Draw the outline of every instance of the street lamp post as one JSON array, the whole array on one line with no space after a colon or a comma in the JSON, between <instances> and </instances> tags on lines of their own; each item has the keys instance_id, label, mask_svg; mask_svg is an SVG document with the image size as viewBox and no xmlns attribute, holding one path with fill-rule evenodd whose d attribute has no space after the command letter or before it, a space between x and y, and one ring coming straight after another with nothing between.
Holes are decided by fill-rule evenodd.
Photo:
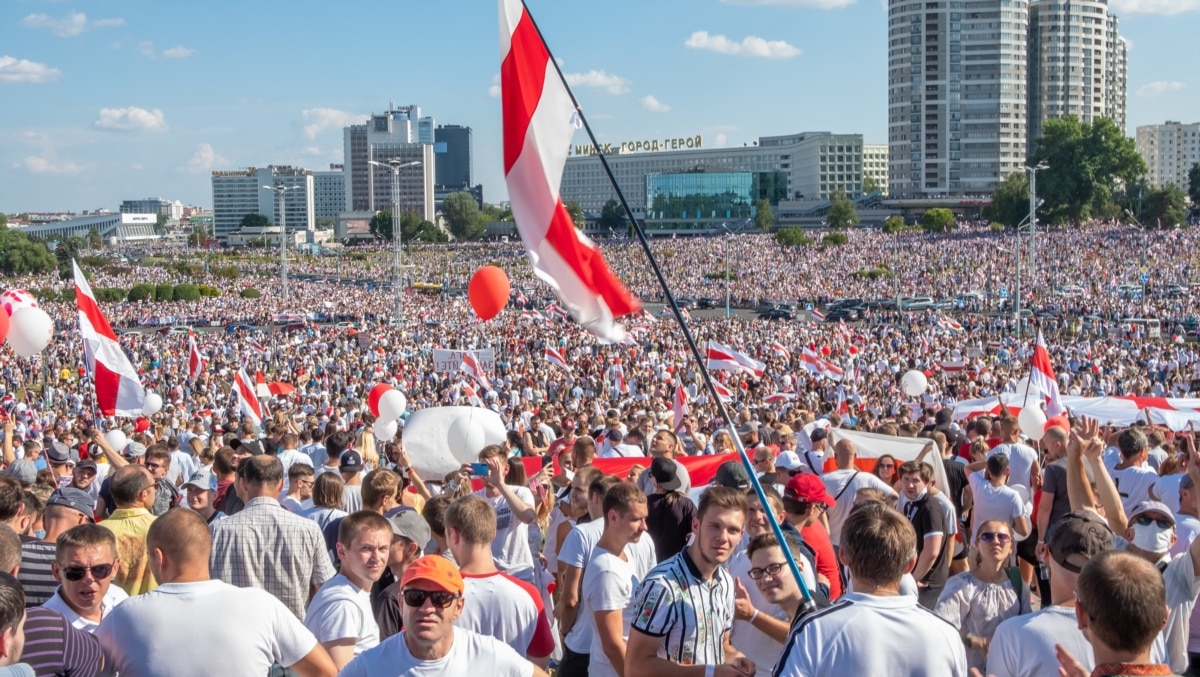
<instances>
[{"instance_id":1,"label":"street lamp post","mask_svg":"<svg viewBox=\"0 0 1200 677\"><path fill-rule=\"evenodd\" d=\"M1038 203L1036 191L1037 172L1049 169L1048 165L1043 162L1034 167L1024 167L1025 171L1029 174L1030 210L1030 266L1032 274L1036 277L1037 269L1037 249L1036 236L1038 223L1037 218L1036 211Z\"/></svg>"},{"instance_id":2,"label":"street lamp post","mask_svg":"<svg viewBox=\"0 0 1200 677\"><path fill-rule=\"evenodd\" d=\"M287 190L292 190L296 188L279 185L275 186L268 186L264 185L261 189L270 190L278 195L280 208L280 240L281 290L284 303L288 303L288 281L286 235L286 203L285 194Z\"/></svg>"},{"instance_id":3,"label":"street lamp post","mask_svg":"<svg viewBox=\"0 0 1200 677\"><path fill-rule=\"evenodd\" d=\"M404 289L402 260L403 256L402 234L400 208L399 172L403 168L421 165L421 161L402 162L398 159L394 158L384 162L369 160L369 164L380 167L389 167L392 173L392 194L393 256L394 278L393 284L396 297L396 324L400 325L403 320L403 293Z\"/></svg>"},{"instance_id":4,"label":"street lamp post","mask_svg":"<svg viewBox=\"0 0 1200 677\"><path fill-rule=\"evenodd\" d=\"M1148 248L1148 242L1147 231L1145 227L1134 215L1129 209L1125 209L1125 215L1132 221L1134 226L1141 234L1143 247L1142 247L1140 268L1142 284L1142 298L1144 307L1147 302L1146 296L1147 292L1148 274L1147 264Z\"/></svg>"}]
</instances>

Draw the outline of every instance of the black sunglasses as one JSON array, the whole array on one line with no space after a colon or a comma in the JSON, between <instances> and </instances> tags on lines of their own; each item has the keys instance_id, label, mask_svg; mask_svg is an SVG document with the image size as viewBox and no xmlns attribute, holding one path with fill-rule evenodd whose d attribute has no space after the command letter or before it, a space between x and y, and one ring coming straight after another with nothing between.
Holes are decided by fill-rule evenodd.
<instances>
[{"instance_id":1,"label":"black sunglasses","mask_svg":"<svg viewBox=\"0 0 1200 677\"><path fill-rule=\"evenodd\" d=\"M444 591L429 591L418 589L409 589L402 592L403 598L406 605L415 608L421 608L428 598L436 608L444 609L450 606L460 595Z\"/></svg>"},{"instance_id":2,"label":"black sunglasses","mask_svg":"<svg viewBox=\"0 0 1200 677\"><path fill-rule=\"evenodd\" d=\"M1170 529L1174 527L1172 523L1165 519L1155 518L1147 516L1141 516L1135 521L1141 526L1150 526L1151 524L1155 524L1162 529Z\"/></svg>"},{"instance_id":3,"label":"black sunglasses","mask_svg":"<svg viewBox=\"0 0 1200 677\"><path fill-rule=\"evenodd\" d=\"M89 567L85 566L73 566L61 567L62 576L69 581L75 582L83 579L87 574L90 571L94 578L98 580L107 579L113 572L114 564L100 564Z\"/></svg>"}]
</instances>

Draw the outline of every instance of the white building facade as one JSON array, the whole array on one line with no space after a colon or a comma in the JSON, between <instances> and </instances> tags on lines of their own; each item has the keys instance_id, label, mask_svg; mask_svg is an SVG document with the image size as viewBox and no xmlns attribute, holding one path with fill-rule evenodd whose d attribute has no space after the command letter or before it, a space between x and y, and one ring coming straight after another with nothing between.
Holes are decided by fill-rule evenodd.
<instances>
[{"instance_id":1,"label":"white building facade","mask_svg":"<svg viewBox=\"0 0 1200 677\"><path fill-rule=\"evenodd\" d=\"M274 225L280 225L280 212L285 211L287 232L315 230L314 178L312 170L282 166L269 166L264 168L251 168L229 171L213 171L212 176L214 236L223 243L229 243L231 235L240 229L241 220L248 214L262 214ZM285 188L282 206L277 191L264 188Z\"/></svg>"},{"instance_id":2,"label":"white building facade","mask_svg":"<svg viewBox=\"0 0 1200 677\"><path fill-rule=\"evenodd\" d=\"M313 171L314 195L314 211L315 219L319 220L330 219L330 223L335 222L339 214L344 210L345 198L345 173L340 167L326 171Z\"/></svg>"},{"instance_id":3,"label":"white building facade","mask_svg":"<svg viewBox=\"0 0 1200 677\"><path fill-rule=\"evenodd\" d=\"M344 127L344 172L345 198L342 211L351 212L392 210L394 202L392 192L392 172L390 168L371 165L371 161L386 163L394 159L405 165L400 171L399 201L401 212L415 212L425 220L433 221L435 214L434 188L436 176L436 162L434 150L436 124L432 117L422 117L418 106L389 107L384 113L371 115L366 124Z\"/></svg>"},{"instance_id":4,"label":"white building facade","mask_svg":"<svg viewBox=\"0 0 1200 677\"><path fill-rule=\"evenodd\" d=\"M864 177L870 176L882 190L885 196L889 194L888 187L888 144L864 144L862 155L863 171Z\"/></svg>"},{"instance_id":5,"label":"white building facade","mask_svg":"<svg viewBox=\"0 0 1200 677\"><path fill-rule=\"evenodd\" d=\"M1169 121L1164 124L1140 126L1136 131L1136 146L1138 152L1146 163L1149 171L1148 180L1151 187L1157 189L1170 185L1177 186L1186 192L1188 188L1189 173L1193 166L1200 164L1200 123L1185 124L1178 122Z\"/></svg>"}]
</instances>

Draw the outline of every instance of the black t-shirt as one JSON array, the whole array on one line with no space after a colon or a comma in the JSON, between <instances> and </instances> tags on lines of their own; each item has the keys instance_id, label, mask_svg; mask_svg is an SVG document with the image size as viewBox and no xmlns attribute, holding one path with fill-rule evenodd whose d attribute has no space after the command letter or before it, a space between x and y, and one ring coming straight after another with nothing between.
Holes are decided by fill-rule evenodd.
<instances>
[{"instance_id":1,"label":"black t-shirt","mask_svg":"<svg viewBox=\"0 0 1200 677\"><path fill-rule=\"evenodd\" d=\"M391 584L381 590L372 605L379 632L379 638L381 642L392 636L400 633L403 629L403 621L399 598L400 582L394 580Z\"/></svg>"},{"instance_id":2,"label":"black t-shirt","mask_svg":"<svg viewBox=\"0 0 1200 677\"><path fill-rule=\"evenodd\" d=\"M942 534L944 538L948 537L943 510L932 504L928 493L919 500L908 503L905 507L905 515L912 523L917 535L917 552L919 557L925 546L925 539L927 535L938 533ZM925 583L931 587L940 587L944 585L948 576L948 568L945 556L946 548L941 547L929 571L919 582Z\"/></svg>"},{"instance_id":3,"label":"black t-shirt","mask_svg":"<svg viewBox=\"0 0 1200 677\"><path fill-rule=\"evenodd\" d=\"M668 494L653 494L647 497L648 515L646 521L647 530L654 542L658 562L662 562L678 553L686 544L688 536L691 532L696 506L690 498L676 492L671 501Z\"/></svg>"},{"instance_id":4,"label":"black t-shirt","mask_svg":"<svg viewBox=\"0 0 1200 677\"><path fill-rule=\"evenodd\" d=\"M957 516L962 520L964 512L963 495L968 482L965 466L952 458L942 460L948 486L940 489L951 500Z\"/></svg>"}]
</instances>

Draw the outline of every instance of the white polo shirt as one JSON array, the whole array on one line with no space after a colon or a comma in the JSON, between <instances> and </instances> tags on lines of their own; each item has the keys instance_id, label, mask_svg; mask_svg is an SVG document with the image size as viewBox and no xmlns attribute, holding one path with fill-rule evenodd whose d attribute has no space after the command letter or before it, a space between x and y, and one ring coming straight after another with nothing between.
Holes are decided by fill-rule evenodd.
<instances>
[{"instance_id":1,"label":"white polo shirt","mask_svg":"<svg viewBox=\"0 0 1200 677\"><path fill-rule=\"evenodd\" d=\"M94 622L83 617L70 608L61 595L61 585L49 600L41 605L60 614L75 628L93 634L99 626L99 622ZM111 610L124 601L129 599L129 595L119 586L110 584L108 590L102 599L101 606L101 619L107 616Z\"/></svg>"},{"instance_id":2,"label":"white polo shirt","mask_svg":"<svg viewBox=\"0 0 1200 677\"><path fill-rule=\"evenodd\" d=\"M308 606L304 621L305 625L321 643L356 637L354 656L379 644L379 631L370 602L370 591L358 587L342 574L338 574L322 585Z\"/></svg>"},{"instance_id":3,"label":"white polo shirt","mask_svg":"<svg viewBox=\"0 0 1200 677\"><path fill-rule=\"evenodd\" d=\"M964 645L956 628L920 605L915 597L905 596L881 597L858 593L847 593L833 606L809 615L793 627L774 673L775 677L841 677L847 675L887 675L891 677L966 677L968 671Z\"/></svg>"}]
</instances>

